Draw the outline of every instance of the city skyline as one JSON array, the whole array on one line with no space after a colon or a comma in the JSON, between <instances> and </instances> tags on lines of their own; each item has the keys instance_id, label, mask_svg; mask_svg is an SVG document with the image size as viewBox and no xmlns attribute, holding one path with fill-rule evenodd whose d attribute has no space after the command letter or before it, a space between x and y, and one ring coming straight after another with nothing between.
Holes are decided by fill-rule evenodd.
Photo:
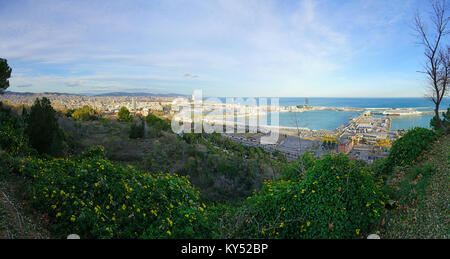
<instances>
[{"instance_id":1,"label":"city skyline","mask_svg":"<svg viewBox=\"0 0 450 259\"><path fill-rule=\"evenodd\" d=\"M104 1L77 2L73 1L43 1L36 5L29 1L7 2L0 12L0 21L5 25L0 30L0 36L5 40L0 43L0 52L13 68L10 91L19 92L51 92L74 93L134 92L191 94L196 89L202 89L207 96L343 97L424 97L425 77L416 71L422 69L423 49L416 42L412 25L415 11L419 10L425 14L428 9L426 1L415 0L403 1L305 1L178 1L141 1L108 3Z\"/></svg>"}]
</instances>

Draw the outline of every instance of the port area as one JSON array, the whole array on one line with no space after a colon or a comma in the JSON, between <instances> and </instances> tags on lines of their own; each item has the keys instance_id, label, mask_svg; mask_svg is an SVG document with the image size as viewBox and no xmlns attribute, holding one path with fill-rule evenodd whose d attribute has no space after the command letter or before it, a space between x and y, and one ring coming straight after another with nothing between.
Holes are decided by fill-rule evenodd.
<instances>
[{"instance_id":1,"label":"port area","mask_svg":"<svg viewBox=\"0 0 450 259\"><path fill-rule=\"evenodd\" d=\"M277 129L271 128L255 133L233 133L229 134L225 133L223 135L234 141L248 146L259 147L269 152L281 151L289 162L298 158L302 154L306 152L311 152L318 157L328 153L344 153L355 159L360 159L370 163L378 159L388 155L392 142L401 136L404 131L391 130L391 117L387 116L383 117L373 116L373 111L367 110L359 116L354 118L348 122L333 130L313 130L303 129L281 128ZM276 144L268 145L261 144L261 137L270 135L276 129L280 135Z\"/></svg>"}]
</instances>

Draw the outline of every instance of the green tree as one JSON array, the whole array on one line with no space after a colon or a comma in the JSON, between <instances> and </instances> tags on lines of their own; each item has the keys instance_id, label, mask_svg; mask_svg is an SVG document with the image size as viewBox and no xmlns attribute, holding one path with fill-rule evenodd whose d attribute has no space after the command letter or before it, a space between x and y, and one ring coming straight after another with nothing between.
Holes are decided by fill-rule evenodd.
<instances>
[{"instance_id":1,"label":"green tree","mask_svg":"<svg viewBox=\"0 0 450 259\"><path fill-rule=\"evenodd\" d=\"M129 137L133 139L142 138L144 137L145 133L145 124L144 120L141 120L141 124L139 126L135 121L131 126L130 133Z\"/></svg>"},{"instance_id":2,"label":"green tree","mask_svg":"<svg viewBox=\"0 0 450 259\"><path fill-rule=\"evenodd\" d=\"M57 112L52 107L49 99L44 97L41 99L36 99L34 104L31 108L30 113L27 118L27 123L26 134L28 135L31 146L36 149L39 153L57 156L62 155L64 148L64 135L58 124Z\"/></svg>"},{"instance_id":3,"label":"green tree","mask_svg":"<svg viewBox=\"0 0 450 259\"><path fill-rule=\"evenodd\" d=\"M97 111L95 110L91 107L87 105L84 105L83 107L74 111L71 116L75 119L85 121L98 119Z\"/></svg>"},{"instance_id":4,"label":"green tree","mask_svg":"<svg viewBox=\"0 0 450 259\"><path fill-rule=\"evenodd\" d=\"M119 111L118 115L119 121L124 122L132 121L133 119L132 115L131 115L129 110L125 107L121 107L121 109Z\"/></svg>"},{"instance_id":5,"label":"green tree","mask_svg":"<svg viewBox=\"0 0 450 259\"><path fill-rule=\"evenodd\" d=\"M8 60L0 58L0 94L4 94L3 93L9 86L9 79L11 75L12 69L8 66L7 61Z\"/></svg>"}]
</instances>

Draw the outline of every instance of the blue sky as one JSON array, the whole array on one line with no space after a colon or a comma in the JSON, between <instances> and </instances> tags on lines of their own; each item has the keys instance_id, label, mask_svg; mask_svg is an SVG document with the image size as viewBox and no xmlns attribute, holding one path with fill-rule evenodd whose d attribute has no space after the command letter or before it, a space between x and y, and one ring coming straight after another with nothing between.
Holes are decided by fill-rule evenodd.
<instances>
[{"instance_id":1,"label":"blue sky","mask_svg":"<svg viewBox=\"0 0 450 259\"><path fill-rule=\"evenodd\" d=\"M213 0L89 1L44 0L40 1L0 0L0 57L6 58L13 69L10 91L89 93L111 92L115 91L193 94L193 89L201 89L206 96L349 97L423 97L425 91L423 75L417 73L423 61L423 48L418 45L411 27L415 11L427 11L427 0L301 0L297 1L277 0Z\"/></svg>"}]
</instances>

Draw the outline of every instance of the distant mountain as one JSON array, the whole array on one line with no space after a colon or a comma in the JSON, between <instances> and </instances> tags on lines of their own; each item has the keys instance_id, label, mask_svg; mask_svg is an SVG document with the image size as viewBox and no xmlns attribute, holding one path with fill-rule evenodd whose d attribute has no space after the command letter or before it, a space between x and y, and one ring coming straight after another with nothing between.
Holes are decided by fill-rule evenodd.
<instances>
[{"instance_id":1,"label":"distant mountain","mask_svg":"<svg viewBox=\"0 0 450 259\"><path fill-rule=\"evenodd\" d=\"M17 95L28 96L32 96L37 94L46 95L71 95L76 96L81 94L62 93L54 92L43 92L39 93L27 92L19 92L5 91L4 94L7 95Z\"/></svg>"},{"instance_id":2,"label":"distant mountain","mask_svg":"<svg viewBox=\"0 0 450 259\"><path fill-rule=\"evenodd\" d=\"M144 96L165 97L188 96L186 95L171 93L164 94L144 93L136 93L120 92L116 92L97 94L91 94L87 93L79 94L64 93L50 92L37 93L29 92L19 92L5 91L4 94L7 95L13 95L32 96L37 94L58 95L63 95L84 96L94 96L103 97L107 96L116 97L130 96L135 97L141 96L146 97Z\"/></svg>"},{"instance_id":3,"label":"distant mountain","mask_svg":"<svg viewBox=\"0 0 450 259\"><path fill-rule=\"evenodd\" d=\"M131 96L135 97L140 96L149 96L166 97L185 96L187 96L186 95L171 93L163 94L145 93L137 93L119 92L113 92L109 93L106 93L94 95L92 96L111 96L115 97L124 96Z\"/></svg>"}]
</instances>

